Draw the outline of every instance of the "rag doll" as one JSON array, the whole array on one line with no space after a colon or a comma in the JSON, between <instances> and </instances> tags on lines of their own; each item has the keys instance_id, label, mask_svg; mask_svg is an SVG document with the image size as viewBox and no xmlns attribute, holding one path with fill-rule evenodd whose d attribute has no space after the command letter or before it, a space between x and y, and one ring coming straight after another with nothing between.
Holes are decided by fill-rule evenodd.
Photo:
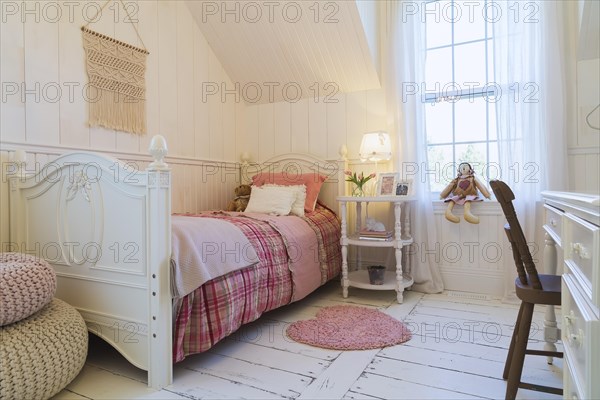
<instances>
[{"instance_id":1,"label":"rag doll","mask_svg":"<svg viewBox=\"0 0 600 400\"><path fill-rule=\"evenodd\" d=\"M464 205L464 219L468 222L474 224L479 224L479 217L472 214L470 210L472 201L484 201L479 195L478 190L482 193L484 197L490 199L490 194L486 187L474 176L474 171L469 163L465 162L459 164L457 177L440 193L440 198L445 200L448 204L445 213L445 218L453 223L457 223L461 220L451 212L455 204Z\"/></svg>"}]
</instances>

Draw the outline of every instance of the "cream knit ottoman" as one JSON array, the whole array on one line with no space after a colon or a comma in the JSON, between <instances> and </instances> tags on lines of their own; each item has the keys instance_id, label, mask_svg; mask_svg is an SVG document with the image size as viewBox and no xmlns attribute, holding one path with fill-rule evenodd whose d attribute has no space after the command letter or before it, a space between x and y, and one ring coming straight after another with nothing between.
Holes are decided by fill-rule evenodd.
<instances>
[{"instance_id":1,"label":"cream knit ottoman","mask_svg":"<svg viewBox=\"0 0 600 400\"><path fill-rule=\"evenodd\" d=\"M47 399L60 391L77 376L84 364L87 355L88 337L86 325L81 316L76 309L59 299L52 299L56 282L54 272L44 261L31 256L13 253L1 253L0 258L0 322L4 325L0 327L0 399ZM29 297L25 295L27 286L33 288ZM22 318L25 313L25 318L15 321L16 318Z\"/></svg>"}]
</instances>

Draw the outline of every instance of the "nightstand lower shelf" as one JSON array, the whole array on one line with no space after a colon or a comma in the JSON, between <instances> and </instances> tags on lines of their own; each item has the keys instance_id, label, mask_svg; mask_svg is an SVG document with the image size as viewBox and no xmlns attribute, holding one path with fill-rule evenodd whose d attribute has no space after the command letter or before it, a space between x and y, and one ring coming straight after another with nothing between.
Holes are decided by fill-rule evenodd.
<instances>
[{"instance_id":1,"label":"nightstand lower shelf","mask_svg":"<svg viewBox=\"0 0 600 400\"><path fill-rule=\"evenodd\" d=\"M396 272L392 271L385 271L384 283L381 285L374 285L369 283L368 271L364 270L356 270L348 273L348 278L347 285L343 282L342 284L344 288L344 297L347 298L347 287L353 287L372 290L396 290L398 294L398 301L402 303L402 294L405 288L412 286L414 282L412 278L407 275L403 275L402 281L398 282Z\"/></svg>"},{"instance_id":2,"label":"nightstand lower shelf","mask_svg":"<svg viewBox=\"0 0 600 400\"><path fill-rule=\"evenodd\" d=\"M398 303L402 303L404 289L411 286L414 282L410 275L411 268L409 256L404 257L404 261L406 265L402 265L403 257L403 249L411 245L413 241L410 230L410 202L417 200L412 196L388 196L366 197L337 196L340 205L341 223L342 269L342 289L344 298L348 298L348 288L353 287L371 290L396 290ZM380 248L388 248L393 251L395 262L392 268L385 273L383 285L373 285L369 283L368 272L364 270L348 272L348 250L349 246ZM360 239L360 232L364 232L364 228L369 215L368 209L369 203L389 203L393 206L394 214L394 225L392 239L383 241L364 239ZM355 204L356 210L355 227L353 231L347 225L347 204ZM364 217L362 211L362 203L366 203L366 212ZM361 265L360 258L355 265ZM404 212L405 218L401 219ZM382 261L377 264L384 264Z\"/></svg>"}]
</instances>

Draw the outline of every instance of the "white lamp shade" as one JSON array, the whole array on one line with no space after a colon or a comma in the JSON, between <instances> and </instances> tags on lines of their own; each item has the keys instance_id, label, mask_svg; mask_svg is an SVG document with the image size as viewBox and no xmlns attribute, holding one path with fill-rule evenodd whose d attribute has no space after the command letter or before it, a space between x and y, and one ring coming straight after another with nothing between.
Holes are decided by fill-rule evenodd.
<instances>
[{"instance_id":1,"label":"white lamp shade","mask_svg":"<svg viewBox=\"0 0 600 400\"><path fill-rule=\"evenodd\" d=\"M388 133L379 131L380 132L369 132L364 134L362 140L359 153L361 160L377 161L388 160L392 158L392 154L390 138Z\"/></svg>"}]
</instances>

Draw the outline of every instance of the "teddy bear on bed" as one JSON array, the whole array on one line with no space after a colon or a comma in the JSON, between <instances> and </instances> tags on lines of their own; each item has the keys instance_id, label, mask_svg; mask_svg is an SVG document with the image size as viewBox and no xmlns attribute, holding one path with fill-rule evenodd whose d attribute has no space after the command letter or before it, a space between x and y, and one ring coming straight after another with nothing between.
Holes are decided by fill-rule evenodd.
<instances>
[{"instance_id":1,"label":"teddy bear on bed","mask_svg":"<svg viewBox=\"0 0 600 400\"><path fill-rule=\"evenodd\" d=\"M246 208L248 204L251 192L251 186L246 184L242 184L234 189L235 195L235 199L231 200L227 208L227 211L243 212Z\"/></svg>"},{"instance_id":2,"label":"teddy bear on bed","mask_svg":"<svg viewBox=\"0 0 600 400\"><path fill-rule=\"evenodd\" d=\"M474 170L468 162L459 163L457 176L440 194L440 198L445 200L448 204L445 214L446 219L453 223L457 223L461 220L451 212L455 204L464 205L464 220L473 224L479 224L479 218L471 213L470 209L472 201L484 201L479 197L478 190L489 200L491 196L487 189L474 175ZM447 197L451 192L452 196Z\"/></svg>"}]
</instances>

